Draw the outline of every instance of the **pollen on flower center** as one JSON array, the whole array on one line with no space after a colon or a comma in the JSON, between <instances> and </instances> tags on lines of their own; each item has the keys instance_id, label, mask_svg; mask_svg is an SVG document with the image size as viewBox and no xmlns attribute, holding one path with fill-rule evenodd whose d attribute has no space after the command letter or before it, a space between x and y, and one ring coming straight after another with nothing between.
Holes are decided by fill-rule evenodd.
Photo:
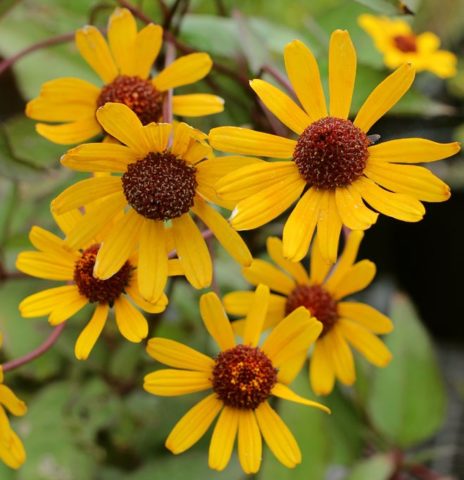
<instances>
[{"instance_id":1,"label":"pollen on flower center","mask_svg":"<svg viewBox=\"0 0 464 480\"><path fill-rule=\"evenodd\" d=\"M309 125L300 136L293 154L293 158L301 175L309 185L321 189L333 189L349 185L363 173L368 156L368 148L370 142L366 134L354 125L351 121L333 117L325 117Z\"/></svg>"},{"instance_id":2,"label":"pollen on flower center","mask_svg":"<svg viewBox=\"0 0 464 480\"><path fill-rule=\"evenodd\" d=\"M77 286L80 294L88 298L89 302L95 302L112 304L124 291L129 284L130 278L134 267L127 261L116 274L106 280L102 280L98 279L93 276L93 270L96 258L100 245L96 244L86 249L82 254L80 259L75 264L73 279Z\"/></svg>"},{"instance_id":3,"label":"pollen on flower center","mask_svg":"<svg viewBox=\"0 0 464 480\"><path fill-rule=\"evenodd\" d=\"M162 114L163 94L157 91L150 81L134 76L120 75L107 85L103 87L97 102L98 107L105 105L108 102L123 103L136 113L143 125L153 122L158 122L161 118Z\"/></svg>"},{"instance_id":4,"label":"pollen on flower center","mask_svg":"<svg viewBox=\"0 0 464 480\"><path fill-rule=\"evenodd\" d=\"M213 369L212 379L213 389L219 399L223 401L225 405L236 408L254 410L270 396L272 389L277 381L277 370L263 351L256 347L237 345L231 349L221 352L216 359L216 363Z\"/></svg>"},{"instance_id":5,"label":"pollen on flower center","mask_svg":"<svg viewBox=\"0 0 464 480\"><path fill-rule=\"evenodd\" d=\"M323 328L322 335L332 328L338 318L337 303L330 293L325 290L321 285L297 285L287 298L285 309L287 315L297 308L303 306L309 310L313 316L323 324Z\"/></svg>"},{"instance_id":6,"label":"pollen on flower center","mask_svg":"<svg viewBox=\"0 0 464 480\"><path fill-rule=\"evenodd\" d=\"M150 153L143 159L129 165L127 170L122 177L123 191L130 206L140 214L147 218L155 220L167 220L178 217L188 212L193 205L197 185L196 176L196 170L194 166L166 151L162 153Z\"/></svg>"},{"instance_id":7,"label":"pollen on flower center","mask_svg":"<svg viewBox=\"0 0 464 480\"><path fill-rule=\"evenodd\" d=\"M393 38L394 45L400 50L405 53L416 52L417 50L416 37L413 35L398 35Z\"/></svg>"}]
</instances>

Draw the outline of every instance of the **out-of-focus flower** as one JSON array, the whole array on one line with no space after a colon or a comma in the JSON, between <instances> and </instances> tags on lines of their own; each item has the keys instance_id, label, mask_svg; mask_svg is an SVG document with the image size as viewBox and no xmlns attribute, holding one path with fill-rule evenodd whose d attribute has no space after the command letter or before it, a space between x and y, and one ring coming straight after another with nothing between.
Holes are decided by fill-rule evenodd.
<instances>
[{"instance_id":1,"label":"out-of-focus flower","mask_svg":"<svg viewBox=\"0 0 464 480\"><path fill-rule=\"evenodd\" d=\"M357 19L360 25L372 38L377 49L383 54L385 64L389 69L394 69L405 63L411 63L417 71L429 71L444 79L456 75L457 58L453 53L440 49L440 38L432 32L426 32L416 35L408 23L401 19L394 20L384 16L376 16L368 14L363 14Z\"/></svg>"},{"instance_id":2,"label":"out-of-focus flower","mask_svg":"<svg viewBox=\"0 0 464 480\"><path fill-rule=\"evenodd\" d=\"M364 232L351 232L339 261L330 274L330 265L322 259L317 240L312 250L309 275L300 263L294 263L284 258L281 241L274 237L269 238L267 243L269 256L281 269L277 268L270 263L259 259L254 260L250 267L243 269L244 276L252 285L263 284L268 285L273 292L264 328L275 327L287 315L302 306L309 310L312 316L322 322L323 330L315 345L310 364L310 383L316 394L328 394L332 391L336 378L346 385L352 385L356 379L354 363L350 345L376 366L385 367L391 359L391 353L376 335L390 332L393 327L391 321L387 317L368 305L351 301L340 301L345 297L366 288L371 282L375 274L375 265L367 259L354 263ZM250 308L253 300L253 292L232 292L224 297L225 308L230 314L245 315ZM243 332L243 321L239 320L233 324L236 331ZM307 357L304 352L301 362Z\"/></svg>"},{"instance_id":3,"label":"out-of-focus flower","mask_svg":"<svg viewBox=\"0 0 464 480\"><path fill-rule=\"evenodd\" d=\"M148 343L147 351L154 359L174 368L155 371L145 376L144 389L153 394L163 396L176 396L213 389L211 393L190 410L175 426L166 441L166 447L176 454L182 453L196 443L206 432L215 418L219 417L213 432L209 452L209 467L216 470L223 470L229 462L235 441L238 436L238 454L243 470L248 474L257 472L260 467L262 452L261 435L278 460L291 469L301 462L301 452L292 434L267 400L273 396L329 411L325 406L301 397L288 388L284 373L288 364L292 364L300 352L314 342L322 329L322 324L314 319L305 308L297 309L284 319L267 337L261 346L258 345L269 302L269 289L261 284L253 295L244 328L243 343L239 344L235 342L231 325L216 294L208 293L202 296L200 302L201 315L206 328L222 351L213 359L176 341L160 338L152 338Z\"/></svg>"},{"instance_id":4,"label":"out-of-focus flower","mask_svg":"<svg viewBox=\"0 0 464 480\"><path fill-rule=\"evenodd\" d=\"M108 25L108 44L98 29L92 26L86 26L76 32L75 42L80 54L101 79L104 85L100 87L78 78L59 78L48 82L43 85L39 96L27 104L26 113L30 118L44 122L51 122L59 124L38 123L37 132L54 143L63 144L81 143L103 132L95 116L96 110L108 102L117 102L125 104L133 110L144 124L162 121L163 100L167 91L173 88L191 84L205 77L212 67L212 60L207 53L194 53L180 57L154 77L150 76L152 67L161 48L163 31L159 25L149 24L138 32L135 20L129 10L117 8L110 17ZM185 116L201 116L223 111L223 100L219 97L209 94L174 95L172 102L173 114Z\"/></svg>"}]
</instances>

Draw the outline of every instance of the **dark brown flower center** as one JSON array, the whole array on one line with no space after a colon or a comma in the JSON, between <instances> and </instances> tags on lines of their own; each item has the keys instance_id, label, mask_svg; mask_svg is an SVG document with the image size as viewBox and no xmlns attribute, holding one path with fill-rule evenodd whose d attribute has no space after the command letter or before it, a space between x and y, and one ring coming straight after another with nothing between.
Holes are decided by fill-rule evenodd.
<instances>
[{"instance_id":1,"label":"dark brown flower center","mask_svg":"<svg viewBox=\"0 0 464 480\"><path fill-rule=\"evenodd\" d=\"M75 265L73 278L78 288L80 294L88 298L89 302L95 302L112 304L125 290L129 283L133 269L132 265L127 261L118 272L107 280L102 280L98 279L93 276L93 270L96 258L100 245L95 244L85 250Z\"/></svg>"},{"instance_id":2,"label":"dark brown flower center","mask_svg":"<svg viewBox=\"0 0 464 480\"><path fill-rule=\"evenodd\" d=\"M160 121L162 114L162 107L164 95L160 92L158 92L149 80L145 80L135 76L120 75L109 84L103 87L97 102L98 107L105 105L108 102L123 103L136 113L143 125L145 125L151 122L156 122Z\"/></svg>"},{"instance_id":3,"label":"dark brown flower center","mask_svg":"<svg viewBox=\"0 0 464 480\"><path fill-rule=\"evenodd\" d=\"M194 166L168 152L161 153L150 153L143 159L129 165L127 170L122 177L123 191L130 206L140 214L147 218L155 220L167 220L178 217L188 212L193 205L197 185L196 176L196 170Z\"/></svg>"},{"instance_id":4,"label":"dark brown flower center","mask_svg":"<svg viewBox=\"0 0 464 480\"><path fill-rule=\"evenodd\" d=\"M403 35L395 36L393 39L394 44L397 48L403 52L408 53L417 51L416 37L414 35L410 34L411 35Z\"/></svg>"},{"instance_id":5,"label":"dark brown flower center","mask_svg":"<svg viewBox=\"0 0 464 480\"><path fill-rule=\"evenodd\" d=\"M236 408L254 410L270 396L272 389L277 381L277 369L273 367L271 360L257 347L238 345L233 348L219 353L213 371L212 382L213 388L219 399L223 401L225 405Z\"/></svg>"},{"instance_id":6,"label":"dark brown flower center","mask_svg":"<svg viewBox=\"0 0 464 480\"><path fill-rule=\"evenodd\" d=\"M322 335L332 328L338 318L337 303L335 299L321 285L297 285L287 298L285 310L287 315L297 308L303 306L308 309L313 317L320 321L323 325Z\"/></svg>"},{"instance_id":7,"label":"dark brown flower center","mask_svg":"<svg viewBox=\"0 0 464 480\"><path fill-rule=\"evenodd\" d=\"M333 189L349 185L363 173L368 156L368 148L370 142L366 134L354 125L351 121L333 117L325 117L309 125L300 136L293 154L293 158L301 175L309 185L321 189Z\"/></svg>"}]
</instances>

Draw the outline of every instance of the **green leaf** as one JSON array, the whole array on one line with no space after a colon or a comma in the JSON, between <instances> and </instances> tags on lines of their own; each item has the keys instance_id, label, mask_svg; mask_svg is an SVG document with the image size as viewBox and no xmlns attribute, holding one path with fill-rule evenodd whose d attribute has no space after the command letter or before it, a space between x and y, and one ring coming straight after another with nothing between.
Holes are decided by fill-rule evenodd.
<instances>
[{"instance_id":1,"label":"green leaf","mask_svg":"<svg viewBox=\"0 0 464 480\"><path fill-rule=\"evenodd\" d=\"M393 459L391 455L379 454L357 463L352 470L350 474L345 480L389 480L395 468Z\"/></svg>"},{"instance_id":2,"label":"green leaf","mask_svg":"<svg viewBox=\"0 0 464 480\"><path fill-rule=\"evenodd\" d=\"M398 8L392 3L395 2L398 6L398 0L389 0L391 1L383 0L354 0L360 4L366 6L378 13L385 15L394 15L399 13Z\"/></svg>"},{"instance_id":3,"label":"green leaf","mask_svg":"<svg viewBox=\"0 0 464 480\"><path fill-rule=\"evenodd\" d=\"M389 366L383 369L377 369L373 376L367 403L368 412L375 427L390 440L402 447L409 447L432 436L440 427L444 418L446 399L442 378L431 342L411 302L404 295L396 295L393 300L390 315L395 325L395 330L385 338L385 342L393 354L393 359Z\"/></svg>"}]
</instances>

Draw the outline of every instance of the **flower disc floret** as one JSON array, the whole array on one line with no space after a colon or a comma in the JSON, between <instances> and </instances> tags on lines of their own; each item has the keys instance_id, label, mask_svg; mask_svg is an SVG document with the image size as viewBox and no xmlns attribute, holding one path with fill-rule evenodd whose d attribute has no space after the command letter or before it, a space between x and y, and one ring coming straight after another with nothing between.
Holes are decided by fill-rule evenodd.
<instances>
[{"instance_id":1,"label":"flower disc floret","mask_svg":"<svg viewBox=\"0 0 464 480\"><path fill-rule=\"evenodd\" d=\"M163 93L157 91L151 81L135 76L119 75L110 83L103 87L97 101L97 106L100 107L104 105L108 102L119 103L123 103L136 113L143 125L146 125L151 122L158 122L162 116Z\"/></svg>"},{"instance_id":2,"label":"flower disc floret","mask_svg":"<svg viewBox=\"0 0 464 480\"><path fill-rule=\"evenodd\" d=\"M293 154L293 158L301 175L309 185L322 189L333 189L349 185L363 174L368 156L368 149L370 142L366 134L348 120L332 117L325 117L309 125L300 136Z\"/></svg>"},{"instance_id":3,"label":"flower disc floret","mask_svg":"<svg viewBox=\"0 0 464 480\"><path fill-rule=\"evenodd\" d=\"M106 280L101 280L94 277L93 273L96 257L100 247L97 243L84 250L80 259L76 262L73 277L80 294L88 298L89 302L96 302L112 305L117 298L124 293L126 288L129 284L133 268L129 262L126 262L116 274Z\"/></svg>"},{"instance_id":4,"label":"flower disc floret","mask_svg":"<svg viewBox=\"0 0 464 480\"><path fill-rule=\"evenodd\" d=\"M212 380L213 388L219 399L223 401L225 405L236 408L254 410L270 396L272 389L277 381L277 370L264 352L257 347L238 345L232 348L219 353L213 371Z\"/></svg>"},{"instance_id":5,"label":"flower disc floret","mask_svg":"<svg viewBox=\"0 0 464 480\"><path fill-rule=\"evenodd\" d=\"M197 185L196 176L196 170L194 166L168 152L161 153L150 153L143 159L129 165L122 178L123 190L129 205L141 215L149 219L162 221L175 218L187 213L193 205Z\"/></svg>"},{"instance_id":6,"label":"flower disc floret","mask_svg":"<svg viewBox=\"0 0 464 480\"><path fill-rule=\"evenodd\" d=\"M416 39L415 35L409 34L411 35L399 35L394 37L393 40L395 47L402 51L406 53L411 52L417 52L417 46Z\"/></svg>"}]
</instances>

